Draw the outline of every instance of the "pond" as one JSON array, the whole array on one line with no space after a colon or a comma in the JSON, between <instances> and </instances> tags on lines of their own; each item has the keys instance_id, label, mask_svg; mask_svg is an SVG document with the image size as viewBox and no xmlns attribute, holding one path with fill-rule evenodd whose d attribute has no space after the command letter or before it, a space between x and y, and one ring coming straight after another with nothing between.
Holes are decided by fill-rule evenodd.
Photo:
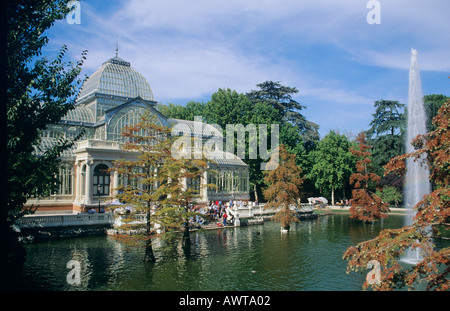
<instances>
[{"instance_id":1,"label":"pond","mask_svg":"<svg viewBox=\"0 0 450 311\"><path fill-rule=\"evenodd\" d=\"M342 255L348 247L377 236L380 230L387 228L398 228L403 226L403 215L394 215L370 225L349 218L348 214L337 214L320 217L293 225L289 233L281 233L279 224L268 221L261 225L192 232L191 236L192 244L190 251L186 253L181 246L175 245L169 249L161 247L165 244L158 239L154 239L154 247L157 263L143 263L144 248L131 248L109 236L102 236L54 240L26 245L26 259L20 281L23 290L100 291L283 291L360 291L366 275L357 273L346 274L347 261L342 259ZM68 281L67 276L73 267L66 266L72 259L79 263L79 284Z\"/></svg>"}]
</instances>

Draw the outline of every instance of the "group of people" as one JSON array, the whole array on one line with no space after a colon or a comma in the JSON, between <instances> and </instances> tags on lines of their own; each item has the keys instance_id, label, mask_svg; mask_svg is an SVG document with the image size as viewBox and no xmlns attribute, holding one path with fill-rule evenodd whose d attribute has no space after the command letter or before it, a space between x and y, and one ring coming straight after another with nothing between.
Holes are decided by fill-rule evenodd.
<instances>
[{"instance_id":1,"label":"group of people","mask_svg":"<svg viewBox=\"0 0 450 311\"><path fill-rule=\"evenodd\" d=\"M234 217L231 210L233 207L232 201L229 202L224 204L222 201L211 201L207 207L210 218L214 219L220 227L220 225L226 226L227 222L231 223L234 221ZM222 222L219 221L222 220Z\"/></svg>"},{"instance_id":2,"label":"group of people","mask_svg":"<svg viewBox=\"0 0 450 311\"><path fill-rule=\"evenodd\" d=\"M209 222L215 222L219 226L225 226L228 224L233 224L235 220L235 213L238 208L243 208L247 207L247 202L240 200L231 200L228 202L223 202L218 200L216 201L210 201L207 205L203 207L191 205L190 210L198 213L195 217L191 217L191 225L203 225ZM204 214L204 217L200 216Z\"/></svg>"},{"instance_id":3,"label":"group of people","mask_svg":"<svg viewBox=\"0 0 450 311\"><path fill-rule=\"evenodd\" d=\"M342 201L335 203L342 208L347 207L345 206L349 206L349 200L347 199L343 200L340 200Z\"/></svg>"},{"instance_id":4,"label":"group of people","mask_svg":"<svg viewBox=\"0 0 450 311\"><path fill-rule=\"evenodd\" d=\"M90 214L95 214L96 212L96 210L95 209L91 207L91 209L90 207L87 213ZM102 206L99 211L99 213L105 213L105 210Z\"/></svg>"}]
</instances>

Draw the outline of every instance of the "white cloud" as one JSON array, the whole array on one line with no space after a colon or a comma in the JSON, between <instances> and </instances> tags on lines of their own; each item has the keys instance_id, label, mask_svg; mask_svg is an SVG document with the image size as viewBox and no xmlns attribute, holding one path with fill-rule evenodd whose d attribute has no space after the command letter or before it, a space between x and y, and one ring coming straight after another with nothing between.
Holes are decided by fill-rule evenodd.
<instances>
[{"instance_id":1,"label":"white cloud","mask_svg":"<svg viewBox=\"0 0 450 311\"><path fill-rule=\"evenodd\" d=\"M329 1L325 0L286 0L282 1L252 0L196 0L189 1L179 0L157 1L130 0L114 3L116 10L108 10L108 15L101 8L104 2L82 2L82 24L77 27L66 27L57 37L58 43L69 39L69 51L73 51L76 59L82 49L90 50L83 69L88 75L100 67L101 63L114 55L116 35L119 35L119 56L131 62L132 66L148 80L156 98L164 102L180 100L195 100L206 97L220 88L231 88L243 93L256 88L256 84L267 80L280 81L285 85L299 88L298 100L308 106L305 115L316 122L329 112L327 126L333 128L331 119L342 120L351 117L363 123L370 119L373 101L402 93L407 76L401 82L382 75L390 69L406 71L409 67L410 48L418 48L420 68L425 71L449 71L450 67L448 34L450 30L446 17L450 4L448 0L410 1L405 0L381 1L381 25L368 25L366 21L366 0ZM376 70L386 70L381 73L373 74ZM322 109L316 109L311 105L319 105ZM359 71L351 76L350 71Z\"/></svg>"}]
</instances>

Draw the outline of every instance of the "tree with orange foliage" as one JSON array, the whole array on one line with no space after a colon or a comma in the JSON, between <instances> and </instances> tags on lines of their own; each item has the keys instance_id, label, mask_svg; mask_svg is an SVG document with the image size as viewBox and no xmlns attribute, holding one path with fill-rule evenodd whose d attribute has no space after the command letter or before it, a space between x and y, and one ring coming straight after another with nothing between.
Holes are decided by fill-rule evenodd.
<instances>
[{"instance_id":1,"label":"tree with orange foliage","mask_svg":"<svg viewBox=\"0 0 450 311\"><path fill-rule=\"evenodd\" d=\"M428 164L431 170L430 179L434 185L434 191L423 198L414 208L417 212L412 225L397 229L390 229L384 230L374 239L359 244L355 247L348 248L342 257L348 261L347 272L356 271L363 272L371 261L376 261L380 268L379 279L373 282L367 279L363 286L364 290L371 285L374 290L391 290L397 287L407 286L413 289L417 283L424 283L427 290L437 290L446 291L450 290L450 247L443 247L439 248L433 243L434 239L439 238L441 230L448 230L450 218L450 99L439 110L438 114L433 120L436 129L428 134L418 136L413 141L416 151L393 158L385 167L385 174L393 173L402 174L406 171L405 159L410 157L418 159L423 155L427 156ZM420 248L423 259L417 264L410 266L399 264L399 258L410 248ZM433 229L431 234L429 228Z\"/></svg>"},{"instance_id":2,"label":"tree with orange foliage","mask_svg":"<svg viewBox=\"0 0 450 311\"><path fill-rule=\"evenodd\" d=\"M269 187L264 191L264 195L268 202L265 207L278 209L277 213L274 215L273 219L280 222L283 229L289 230L291 223L299 221L295 214L290 207L292 205L296 205L300 198L300 192L299 188L303 184L303 180L300 176L302 171L300 167L296 165L295 155L288 152L283 143L279 147L279 163L274 170L265 170L265 180Z\"/></svg>"},{"instance_id":3,"label":"tree with orange foliage","mask_svg":"<svg viewBox=\"0 0 450 311\"><path fill-rule=\"evenodd\" d=\"M389 210L387 203L382 202L381 198L368 189L381 180L381 177L371 172L371 154L368 150L372 147L367 144L366 136L364 131L357 136L358 148L350 148L351 154L359 159L356 164L357 172L352 174L350 178L350 184L354 184L354 189L352 192L352 198L350 201L350 217L365 221L367 223L371 223L376 219L386 218Z\"/></svg>"}]
</instances>

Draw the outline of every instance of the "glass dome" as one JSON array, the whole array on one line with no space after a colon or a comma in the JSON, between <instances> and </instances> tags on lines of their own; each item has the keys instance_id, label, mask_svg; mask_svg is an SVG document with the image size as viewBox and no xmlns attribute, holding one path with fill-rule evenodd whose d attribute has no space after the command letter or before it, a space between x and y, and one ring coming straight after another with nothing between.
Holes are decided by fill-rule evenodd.
<instances>
[{"instance_id":1,"label":"glass dome","mask_svg":"<svg viewBox=\"0 0 450 311\"><path fill-rule=\"evenodd\" d=\"M111 95L133 98L139 96L145 100L154 100L152 91L149 84L145 78L131 67L130 63L117 56L115 56L102 64L102 67L100 68L90 76L84 84L80 93L79 98L80 99L95 92Z\"/></svg>"}]
</instances>

